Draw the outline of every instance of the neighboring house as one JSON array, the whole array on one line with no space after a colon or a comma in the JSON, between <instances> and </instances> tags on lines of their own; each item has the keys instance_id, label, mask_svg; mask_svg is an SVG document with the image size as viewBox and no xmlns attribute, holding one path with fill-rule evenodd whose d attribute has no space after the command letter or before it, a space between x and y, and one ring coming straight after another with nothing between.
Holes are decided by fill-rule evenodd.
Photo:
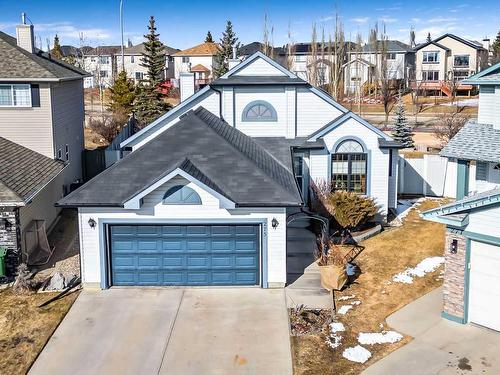
<instances>
[{"instance_id":1,"label":"neighboring house","mask_svg":"<svg viewBox=\"0 0 500 375\"><path fill-rule=\"evenodd\" d=\"M240 46L238 50L238 57L243 60L257 52L264 52L264 44L260 42L253 42L248 44ZM286 53L285 48L279 47L272 47L272 58L277 62L286 68Z\"/></svg>"},{"instance_id":2,"label":"neighboring house","mask_svg":"<svg viewBox=\"0 0 500 375\"><path fill-rule=\"evenodd\" d=\"M84 81L85 88L98 87L106 88L111 86L115 77L118 72L118 58L121 52L121 47L119 44L114 46L98 46L87 51L83 58L83 67L81 67L93 75Z\"/></svg>"},{"instance_id":3,"label":"neighboring house","mask_svg":"<svg viewBox=\"0 0 500 375\"><path fill-rule=\"evenodd\" d=\"M0 229L0 246L6 246L17 254L25 245L25 229L31 226L31 221L45 222L45 227L49 228L56 216L55 202L66 193L70 191L71 184L82 179L82 153L84 149L83 123L84 119L83 80L88 74L76 67L55 59L34 47L34 33L33 26L23 24L16 27L16 39L0 31L0 114L0 217L0 227L7 228L17 231L14 238L12 233L6 238Z\"/></svg>"},{"instance_id":4,"label":"neighboring house","mask_svg":"<svg viewBox=\"0 0 500 375\"><path fill-rule=\"evenodd\" d=\"M480 85L478 120L467 123L442 151L441 155L449 158L457 163L457 201L423 213L425 219L446 224L444 292L443 317L462 323L475 323L495 330L500 331L500 297L499 293L500 277L500 63L464 80L464 84Z\"/></svg>"},{"instance_id":5,"label":"neighboring house","mask_svg":"<svg viewBox=\"0 0 500 375\"><path fill-rule=\"evenodd\" d=\"M349 60L344 66L344 90L346 94L351 94L356 93L359 87L375 83L377 77L381 77L382 56L378 50L382 49L380 40L378 46L373 43L369 44L365 44L359 52L351 51L349 54ZM409 45L396 40L386 40L386 44L383 48L386 52L385 60L386 64L386 78L393 81L400 87L405 87L408 80L412 74L414 63L414 53Z\"/></svg>"},{"instance_id":6,"label":"neighboring house","mask_svg":"<svg viewBox=\"0 0 500 375\"><path fill-rule=\"evenodd\" d=\"M258 285L265 288L285 286L287 271L287 216L308 207L310 181L331 180L336 189L345 189L373 197L380 208L379 219L383 220L396 205L397 158L399 145L387 135L337 103L326 93L312 86L261 53L257 52L122 143L122 148L128 155L58 203L63 207L77 207L79 213L83 284L106 288L112 285Z\"/></svg>"},{"instance_id":7,"label":"neighboring house","mask_svg":"<svg viewBox=\"0 0 500 375\"><path fill-rule=\"evenodd\" d=\"M452 96L454 91L457 93L471 93L473 86L460 82L464 79L487 67L488 61L488 51L478 42L464 39L452 34L445 34L431 41L418 45L414 48L415 54L415 81L412 87L427 94Z\"/></svg>"},{"instance_id":8,"label":"neighboring house","mask_svg":"<svg viewBox=\"0 0 500 375\"><path fill-rule=\"evenodd\" d=\"M214 79L213 72L214 68L216 65L215 57L217 54L219 47L218 43L206 42L199 45L177 52L172 55L174 59L175 72L174 74L176 79L179 80L181 73L195 73L195 83L200 87L209 83Z\"/></svg>"},{"instance_id":9,"label":"neighboring house","mask_svg":"<svg viewBox=\"0 0 500 375\"><path fill-rule=\"evenodd\" d=\"M141 55L145 52L144 43L142 43L137 45L128 47L124 49L124 65L128 78L133 79L137 83L147 78L147 69L142 64L143 56ZM165 79L169 79L174 78L174 60L173 55L180 50L165 46L164 50L166 54L165 68L164 75ZM118 58L118 69L121 70L122 63L121 60L121 55Z\"/></svg>"}]
</instances>

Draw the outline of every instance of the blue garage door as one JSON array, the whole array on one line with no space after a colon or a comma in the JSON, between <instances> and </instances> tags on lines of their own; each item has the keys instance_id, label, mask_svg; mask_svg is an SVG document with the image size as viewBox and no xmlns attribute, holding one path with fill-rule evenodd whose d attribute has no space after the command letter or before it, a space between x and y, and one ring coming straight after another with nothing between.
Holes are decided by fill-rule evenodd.
<instances>
[{"instance_id":1,"label":"blue garage door","mask_svg":"<svg viewBox=\"0 0 500 375\"><path fill-rule=\"evenodd\" d=\"M254 225L117 225L110 227L111 247L111 285L259 285L259 227Z\"/></svg>"}]
</instances>

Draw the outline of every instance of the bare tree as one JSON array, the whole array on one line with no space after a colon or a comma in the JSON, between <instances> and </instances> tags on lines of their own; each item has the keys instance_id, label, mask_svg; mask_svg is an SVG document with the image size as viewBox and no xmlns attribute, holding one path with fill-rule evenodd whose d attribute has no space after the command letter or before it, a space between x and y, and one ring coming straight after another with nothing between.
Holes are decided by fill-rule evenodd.
<instances>
[{"instance_id":1,"label":"bare tree","mask_svg":"<svg viewBox=\"0 0 500 375\"><path fill-rule=\"evenodd\" d=\"M286 48L286 52L285 61L286 67L288 70L292 70L294 65L294 60L295 44L293 40L290 22L289 21L287 36L288 40Z\"/></svg>"},{"instance_id":2,"label":"bare tree","mask_svg":"<svg viewBox=\"0 0 500 375\"><path fill-rule=\"evenodd\" d=\"M313 86L317 86L318 82L317 68L318 58L318 49L317 32L316 25L317 24L313 23L312 28L311 39L310 56L306 64L307 64L308 80Z\"/></svg>"},{"instance_id":3,"label":"bare tree","mask_svg":"<svg viewBox=\"0 0 500 375\"><path fill-rule=\"evenodd\" d=\"M462 127L466 124L469 119L469 116L456 112L452 113L444 113L440 115L438 121L434 127L434 131L436 138L440 141L443 146L448 143L450 139L454 137Z\"/></svg>"},{"instance_id":4,"label":"bare tree","mask_svg":"<svg viewBox=\"0 0 500 375\"><path fill-rule=\"evenodd\" d=\"M338 14L335 14L335 20L333 44L331 38L329 42L329 56L332 56L332 63L330 68L331 94L338 101L342 95L343 67L344 62L345 63L347 54L346 47L344 29L343 25Z\"/></svg>"},{"instance_id":5,"label":"bare tree","mask_svg":"<svg viewBox=\"0 0 500 375\"><path fill-rule=\"evenodd\" d=\"M268 17L266 12L264 16L263 36L262 51L266 56L271 57L272 51L271 39L269 34Z\"/></svg>"},{"instance_id":6,"label":"bare tree","mask_svg":"<svg viewBox=\"0 0 500 375\"><path fill-rule=\"evenodd\" d=\"M361 33L358 32L356 37L355 58L356 59L355 63L356 81L356 98L358 105L358 114L361 115L362 86L363 85L362 78L362 73L360 63L362 49L362 45L363 41Z\"/></svg>"}]
</instances>

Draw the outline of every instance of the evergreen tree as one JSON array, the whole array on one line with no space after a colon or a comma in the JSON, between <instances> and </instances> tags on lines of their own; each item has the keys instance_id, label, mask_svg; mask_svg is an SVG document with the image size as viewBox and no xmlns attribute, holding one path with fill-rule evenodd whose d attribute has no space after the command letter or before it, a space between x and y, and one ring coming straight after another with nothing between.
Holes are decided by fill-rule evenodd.
<instances>
[{"instance_id":1,"label":"evergreen tree","mask_svg":"<svg viewBox=\"0 0 500 375\"><path fill-rule=\"evenodd\" d=\"M165 60L166 56L164 49L164 45L159 41L159 35L156 31L155 21L153 16L151 16L148 27L149 33L144 36L146 40L144 44L145 51L142 55L142 61L141 65L147 69L147 78L144 84L139 84L136 89L134 109L139 128L144 127L170 109L170 105L164 101L164 94L159 90L159 86L164 79Z\"/></svg>"},{"instance_id":2,"label":"evergreen tree","mask_svg":"<svg viewBox=\"0 0 500 375\"><path fill-rule=\"evenodd\" d=\"M499 31L494 42L491 47L492 47L492 54L493 52L492 61L493 64L499 62L500 62L500 31Z\"/></svg>"},{"instance_id":3,"label":"evergreen tree","mask_svg":"<svg viewBox=\"0 0 500 375\"><path fill-rule=\"evenodd\" d=\"M205 39L205 43L213 43L214 41L212 35L210 31L209 32L208 30L207 35Z\"/></svg>"},{"instance_id":4,"label":"evergreen tree","mask_svg":"<svg viewBox=\"0 0 500 375\"><path fill-rule=\"evenodd\" d=\"M133 82L127 78L126 72L123 69L117 76L109 90L110 93L109 98L109 103L108 107L115 115L122 116L128 116L132 112L134 99L135 99L135 86Z\"/></svg>"},{"instance_id":5,"label":"evergreen tree","mask_svg":"<svg viewBox=\"0 0 500 375\"><path fill-rule=\"evenodd\" d=\"M54 45L52 51L52 56L57 59L61 59L63 58L63 54L59 39L58 35L56 34L54 38Z\"/></svg>"},{"instance_id":6,"label":"evergreen tree","mask_svg":"<svg viewBox=\"0 0 500 375\"><path fill-rule=\"evenodd\" d=\"M404 103L400 94L397 101L395 112L396 116L396 120L392 134L394 140L404 145L405 148L413 148L414 146L412 127L408 122L406 118L405 109Z\"/></svg>"},{"instance_id":7,"label":"evergreen tree","mask_svg":"<svg viewBox=\"0 0 500 375\"><path fill-rule=\"evenodd\" d=\"M431 42L432 41L431 36L429 31L426 39L427 42Z\"/></svg>"},{"instance_id":8,"label":"evergreen tree","mask_svg":"<svg viewBox=\"0 0 500 375\"><path fill-rule=\"evenodd\" d=\"M226 28L222 35L220 42L220 47L219 51L216 56L215 60L215 64L214 71L215 77L220 77L228 71L228 60L232 57L232 53L233 47L239 48L240 44L233 29L232 23L228 19L226 26Z\"/></svg>"}]
</instances>

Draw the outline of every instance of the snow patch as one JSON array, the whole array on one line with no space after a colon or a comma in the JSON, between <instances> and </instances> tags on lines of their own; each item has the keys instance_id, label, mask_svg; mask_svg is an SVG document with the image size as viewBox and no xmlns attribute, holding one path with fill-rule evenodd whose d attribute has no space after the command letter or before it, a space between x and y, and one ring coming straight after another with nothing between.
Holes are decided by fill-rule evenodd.
<instances>
[{"instance_id":1,"label":"snow patch","mask_svg":"<svg viewBox=\"0 0 500 375\"><path fill-rule=\"evenodd\" d=\"M346 295L348 296L343 296L338 298L338 301L343 301L355 298L355 295Z\"/></svg>"},{"instance_id":2,"label":"snow patch","mask_svg":"<svg viewBox=\"0 0 500 375\"><path fill-rule=\"evenodd\" d=\"M351 305L343 305L345 306L341 306L338 310L338 314L345 315L349 310L353 308L353 306Z\"/></svg>"},{"instance_id":3,"label":"snow patch","mask_svg":"<svg viewBox=\"0 0 500 375\"><path fill-rule=\"evenodd\" d=\"M376 333L359 333L358 338L358 342L361 344L370 345L377 344L394 343L399 341L404 337L400 333L393 331L386 331L388 332Z\"/></svg>"},{"instance_id":4,"label":"snow patch","mask_svg":"<svg viewBox=\"0 0 500 375\"><path fill-rule=\"evenodd\" d=\"M343 323L338 322L336 323L331 323L330 325L330 329L332 333L340 332L345 331L345 327L344 327Z\"/></svg>"},{"instance_id":5,"label":"snow patch","mask_svg":"<svg viewBox=\"0 0 500 375\"><path fill-rule=\"evenodd\" d=\"M371 352L359 345L356 345L358 346L348 348L344 350L343 354L342 354L344 358L348 359L350 361L360 363L365 363L371 356Z\"/></svg>"},{"instance_id":6,"label":"snow patch","mask_svg":"<svg viewBox=\"0 0 500 375\"><path fill-rule=\"evenodd\" d=\"M353 301L349 303L354 306L356 305L360 305L361 303L361 301L357 300L358 301Z\"/></svg>"},{"instance_id":7,"label":"snow patch","mask_svg":"<svg viewBox=\"0 0 500 375\"><path fill-rule=\"evenodd\" d=\"M418 265L413 268L409 268L402 272L397 274L393 277L393 281L396 282L408 284L413 284L413 277L424 277L428 273L434 272L436 269L444 263L444 257L430 257L421 261Z\"/></svg>"},{"instance_id":8,"label":"snow patch","mask_svg":"<svg viewBox=\"0 0 500 375\"><path fill-rule=\"evenodd\" d=\"M341 345L342 337L339 335L332 333L326 340L327 345L329 345L333 350Z\"/></svg>"}]
</instances>

